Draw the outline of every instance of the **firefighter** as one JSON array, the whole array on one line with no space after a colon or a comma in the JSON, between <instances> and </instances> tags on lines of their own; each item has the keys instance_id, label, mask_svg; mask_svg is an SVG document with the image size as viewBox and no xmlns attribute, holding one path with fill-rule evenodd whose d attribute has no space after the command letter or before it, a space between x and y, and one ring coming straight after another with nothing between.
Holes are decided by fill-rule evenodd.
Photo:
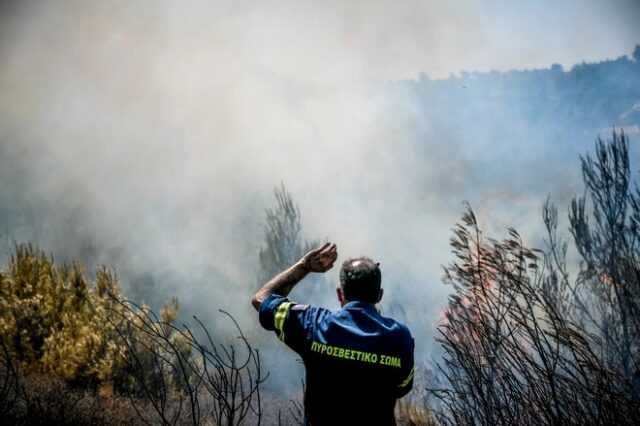
<instances>
[{"instance_id":1,"label":"firefighter","mask_svg":"<svg viewBox=\"0 0 640 426\"><path fill-rule=\"evenodd\" d=\"M290 301L287 297L293 287L310 272L323 273L331 269L337 258L336 244L327 243L303 256L299 261L264 284L253 297L252 304L259 313L259 321L265 329L274 331L278 338L301 356L305 366L306 384L304 400L306 423L313 426L349 424L354 425L395 425L394 409L397 399L409 392L413 384L414 360L414 342L407 327L398 321L380 315L375 305L381 300L383 294L379 264L366 257L350 259L343 263L340 273L340 283L336 290L341 309L336 312Z\"/></svg>"}]
</instances>

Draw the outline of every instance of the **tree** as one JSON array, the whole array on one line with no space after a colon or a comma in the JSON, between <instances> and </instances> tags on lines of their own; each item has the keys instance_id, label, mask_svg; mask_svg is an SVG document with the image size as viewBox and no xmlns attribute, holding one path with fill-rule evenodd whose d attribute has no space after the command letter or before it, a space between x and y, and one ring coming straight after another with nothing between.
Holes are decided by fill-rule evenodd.
<instances>
[{"instance_id":1,"label":"tree","mask_svg":"<svg viewBox=\"0 0 640 426\"><path fill-rule=\"evenodd\" d=\"M439 341L446 352L438 367L445 384L442 388L429 390L440 400L439 417L441 423L455 425L577 425L589 424L604 425L632 425L640 421L640 403L628 392L627 381L605 361L602 355L603 347L597 336L587 332L558 308L557 296L549 284L543 253L524 246L517 232L511 228L508 238L498 241L483 238L473 212L470 208L455 229L451 242L456 260L445 268L445 280L454 286L440 331Z\"/></svg>"},{"instance_id":2,"label":"tree","mask_svg":"<svg viewBox=\"0 0 640 426\"><path fill-rule=\"evenodd\" d=\"M179 328L173 325L178 308L164 308L159 317L149 309L123 299L117 299L109 322L116 328L125 348L124 362L130 382L125 389L141 420L146 424L174 425L179 424L210 424L234 426L247 423L259 425L263 416L260 388L266 377L262 372L259 354L251 345L232 316L224 311L220 311L231 319L236 328L239 345L217 343L213 340L209 331L199 319L193 316L200 330L195 330L186 326ZM151 409L144 409L150 405Z\"/></svg>"},{"instance_id":3,"label":"tree","mask_svg":"<svg viewBox=\"0 0 640 426\"><path fill-rule=\"evenodd\" d=\"M89 283L80 264L56 265L51 258L29 245L18 245L12 255L8 271L0 271L0 333L10 351L19 361L27 363L46 373L52 374L66 381L94 385L110 378L118 367L119 347L113 344L114 332L106 324L107 308L111 294L120 295L115 276L105 268L99 268L93 288Z\"/></svg>"},{"instance_id":4,"label":"tree","mask_svg":"<svg viewBox=\"0 0 640 426\"><path fill-rule=\"evenodd\" d=\"M445 281L454 287L440 332L440 339L445 355L438 367L444 379L444 387L430 390L440 401L439 419L445 424L501 425L514 424L564 425L569 424L631 425L640 422L639 362L640 340L640 252L640 189L637 185L631 190L627 136L614 130L612 139L605 142L598 137L594 156L581 157L585 196L573 198L569 208L570 232L581 259L577 276L573 280L566 259L568 244L557 232L557 209L548 199L542 211L547 232L547 251L532 250L524 246L517 232L511 228L508 238L500 241L484 238L470 206L455 229L451 242L456 260L445 268Z\"/></svg>"},{"instance_id":5,"label":"tree","mask_svg":"<svg viewBox=\"0 0 640 426\"><path fill-rule=\"evenodd\" d=\"M110 405L117 410L123 394L128 396L140 422L147 424L198 424L212 422L217 425L260 424L262 416L260 387L266 378L261 369L260 358L231 316L224 312L235 324L238 344L221 344L213 340L205 325L194 317L198 329L174 325L178 315L178 301L173 299L163 307L158 315L149 308L126 300L120 291L116 275L104 267L98 269L95 281L90 283L80 264L58 265L42 252L29 245L19 245L6 271L0 268L0 417L22 424L40 424L43 420L63 424L101 424L103 416L94 414L101 402L93 396L98 388L103 396L110 396ZM131 423L131 419L119 422L115 412L111 423Z\"/></svg>"},{"instance_id":6,"label":"tree","mask_svg":"<svg viewBox=\"0 0 640 426\"><path fill-rule=\"evenodd\" d=\"M259 260L258 283L262 284L297 261L308 251L320 245L320 240L303 240L301 232L301 216L299 206L293 202L291 195L282 183L274 191L276 202L275 208L266 210L266 223L264 232L265 238L265 246L259 251Z\"/></svg>"},{"instance_id":7,"label":"tree","mask_svg":"<svg viewBox=\"0 0 640 426\"><path fill-rule=\"evenodd\" d=\"M614 128L611 141L604 142L599 136L596 142L595 158L590 155L581 158L582 172L587 196L577 197L571 202L569 213L570 229L575 245L582 260L578 277L570 287L576 306L576 310L583 324L599 334L604 343L605 355L608 363L622 372L629 382L636 398L640 398L640 190L636 184L633 190L631 186L628 147L630 142L624 132L617 133ZM586 211L590 204L592 211L591 216Z\"/></svg>"}]
</instances>

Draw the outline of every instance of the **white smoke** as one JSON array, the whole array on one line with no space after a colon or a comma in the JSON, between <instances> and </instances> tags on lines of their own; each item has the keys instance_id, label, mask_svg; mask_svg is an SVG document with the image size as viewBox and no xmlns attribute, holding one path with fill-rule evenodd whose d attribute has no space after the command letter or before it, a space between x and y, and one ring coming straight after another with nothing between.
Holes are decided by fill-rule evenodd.
<instances>
[{"instance_id":1,"label":"white smoke","mask_svg":"<svg viewBox=\"0 0 640 426\"><path fill-rule=\"evenodd\" d=\"M585 36L595 21L629 20L629 10L638 11L638 3L622 0L607 9L593 2L571 29L562 29L566 17L576 15L563 5L554 11L537 6L529 13L518 6L502 10L506 3L497 0L481 7L472 2L398 1L310 2L166 1L144 2L115 1L5 2L0 7L0 203L0 224L19 241L32 240L61 260L80 259L92 267L101 262L116 268L127 290L153 304L177 294L185 310L212 319L216 308L228 309L248 328L256 319L248 303L253 292L265 209L273 205L272 188L283 181L301 208L306 235L337 242L341 259L368 254L382 264L386 300L402 307L425 359L439 310L448 291L440 282L440 265L449 261L448 237L466 199L470 199L488 225L498 229L535 221L546 189L526 187L526 153L502 173L514 181L499 188L500 180L476 180L488 163L500 170L506 148L466 145L435 126L437 116L424 117L416 104L385 89L382 81L417 77L421 71L441 77L457 70L547 66L552 62L567 64L624 53L640 38L638 25L612 25L596 39ZM543 22L567 33L547 33L540 44L528 44L536 22ZM562 34L582 34L579 40L561 38ZM327 280L337 282L337 270L332 270ZM333 298L333 288L327 288L327 305ZM561 40L551 52L546 42ZM525 21L527 31L512 33ZM564 190L570 193L578 186L568 183ZM514 169L525 177L513 178Z\"/></svg>"}]
</instances>

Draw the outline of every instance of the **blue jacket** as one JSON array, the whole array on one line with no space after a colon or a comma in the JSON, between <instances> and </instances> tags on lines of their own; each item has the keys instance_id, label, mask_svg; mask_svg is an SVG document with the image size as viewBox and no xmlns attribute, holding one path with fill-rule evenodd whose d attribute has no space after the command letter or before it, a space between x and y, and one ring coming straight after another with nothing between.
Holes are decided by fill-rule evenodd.
<instances>
[{"instance_id":1,"label":"blue jacket","mask_svg":"<svg viewBox=\"0 0 640 426\"><path fill-rule=\"evenodd\" d=\"M259 312L260 323L266 330L274 330L278 338L300 355L304 363L306 372L305 413L309 424L313 426L346 424L395 425L394 408L397 399L409 392L413 384L414 360L414 342L407 327L392 319L380 316L374 304L358 301L346 303L340 311L334 313L326 309L293 303L283 296L272 294L262 302Z\"/></svg>"}]
</instances>

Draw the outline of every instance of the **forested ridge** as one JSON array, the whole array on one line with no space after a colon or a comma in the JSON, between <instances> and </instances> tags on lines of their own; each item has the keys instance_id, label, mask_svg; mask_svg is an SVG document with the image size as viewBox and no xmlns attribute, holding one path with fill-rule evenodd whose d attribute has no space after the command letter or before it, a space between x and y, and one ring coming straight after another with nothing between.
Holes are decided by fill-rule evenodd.
<instances>
[{"instance_id":1,"label":"forested ridge","mask_svg":"<svg viewBox=\"0 0 640 426\"><path fill-rule=\"evenodd\" d=\"M451 123L451 128L458 124L474 125L485 120L479 114L490 116L495 120L517 120L525 117L535 119L532 125L544 128L546 123L559 122L568 132L572 129L595 128L599 129L614 124L621 126L637 126L640 120L640 45L636 45L632 57L623 56L616 59L592 63L580 63L567 70L556 64L547 69L476 72L463 71L457 75L452 74L449 78L433 80L424 74L417 80L400 81L390 84L407 89L417 102L430 106L431 113L460 118L458 122Z\"/></svg>"}]
</instances>

